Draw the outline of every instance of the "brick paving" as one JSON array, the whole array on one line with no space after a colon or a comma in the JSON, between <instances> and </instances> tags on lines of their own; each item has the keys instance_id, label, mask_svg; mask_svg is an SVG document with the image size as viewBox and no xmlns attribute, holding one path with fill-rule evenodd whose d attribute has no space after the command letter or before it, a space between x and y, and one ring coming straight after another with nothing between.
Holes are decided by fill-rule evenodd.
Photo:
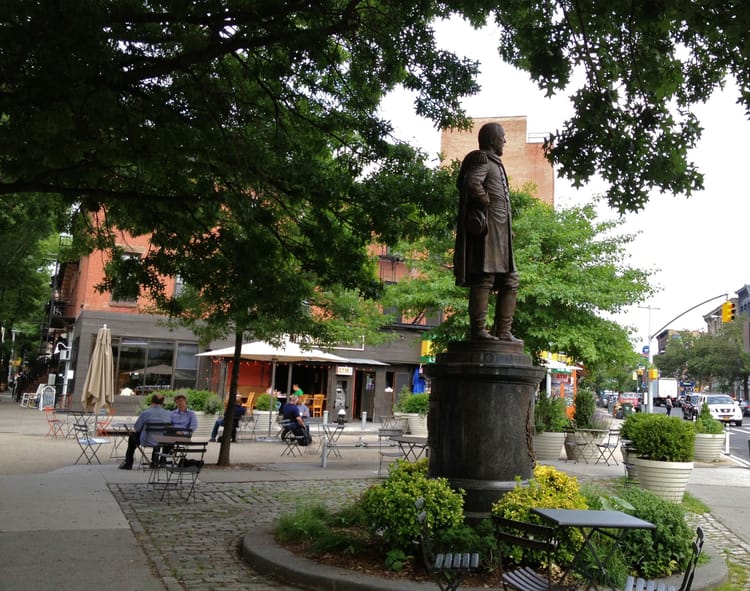
<instances>
[{"instance_id":1,"label":"brick paving","mask_svg":"<svg viewBox=\"0 0 750 591\"><path fill-rule=\"evenodd\" d=\"M195 504L175 501L169 506L159 500L160 493L150 489L144 484L109 484L112 492L154 568L170 591L203 591L219 589L230 591L245 591L292 590L297 588L258 573L243 561L239 553L239 544L243 535L259 525L266 525L280 515L292 512L302 498L307 502L336 506L359 495L366 487L372 485L372 480L352 479L348 480L313 480L225 483L197 483ZM691 516L691 527L702 526L709 545L729 557L732 562L750 570L750 545L744 542L709 513ZM743 586L750 591L750 579Z\"/></svg>"},{"instance_id":2,"label":"brick paving","mask_svg":"<svg viewBox=\"0 0 750 591\"><path fill-rule=\"evenodd\" d=\"M149 489L146 484L110 484L110 489L149 559L153 568L163 580L168 591L204 591L218 589L233 591L291 590L296 588L259 574L243 561L239 553L241 537L258 525L266 525L279 515L291 512L303 497L308 504L318 502L334 506L357 496L374 481L359 480L315 480L230 483L197 483L195 504L173 500L170 506L159 500L160 492Z\"/></svg>"}]
</instances>

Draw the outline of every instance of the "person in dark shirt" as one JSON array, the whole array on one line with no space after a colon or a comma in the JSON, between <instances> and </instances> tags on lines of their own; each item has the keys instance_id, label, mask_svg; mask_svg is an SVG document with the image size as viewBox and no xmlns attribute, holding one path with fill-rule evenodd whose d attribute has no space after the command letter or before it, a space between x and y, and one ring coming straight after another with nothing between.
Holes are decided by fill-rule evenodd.
<instances>
[{"instance_id":1,"label":"person in dark shirt","mask_svg":"<svg viewBox=\"0 0 750 591\"><path fill-rule=\"evenodd\" d=\"M236 438L237 430L241 417L245 415L247 409L239 401L235 404L233 425L231 432L231 440L236 443ZM224 426L225 420L223 415L216 420L212 429L210 441L213 442L217 441L218 428ZM223 432L226 434L226 427Z\"/></svg>"},{"instance_id":2,"label":"person in dark shirt","mask_svg":"<svg viewBox=\"0 0 750 591\"><path fill-rule=\"evenodd\" d=\"M299 407L301 400L298 396L293 395L282 409L282 423L285 429L290 430L295 436L299 438L299 445L308 445L311 440L308 427L306 426ZM282 439L284 434L282 432Z\"/></svg>"}]
</instances>

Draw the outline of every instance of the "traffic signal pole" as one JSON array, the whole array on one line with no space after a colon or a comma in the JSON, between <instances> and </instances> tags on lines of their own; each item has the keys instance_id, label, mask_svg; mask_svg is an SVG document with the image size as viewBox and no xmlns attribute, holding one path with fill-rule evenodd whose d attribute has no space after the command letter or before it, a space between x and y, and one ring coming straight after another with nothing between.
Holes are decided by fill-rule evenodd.
<instances>
[{"instance_id":1,"label":"traffic signal pole","mask_svg":"<svg viewBox=\"0 0 750 591\"><path fill-rule=\"evenodd\" d=\"M701 302L682 312L670 320L652 334L648 335L649 358L649 366L651 365L653 357L653 350L651 346L651 341L672 323L688 313L705 304L720 298L728 298L728 293L723 293ZM647 384L648 402L646 412L650 414L653 413L653 396L651 395L650 378ZM645 369L648 373L649 368Z\"/></svg>"}]
</instances>

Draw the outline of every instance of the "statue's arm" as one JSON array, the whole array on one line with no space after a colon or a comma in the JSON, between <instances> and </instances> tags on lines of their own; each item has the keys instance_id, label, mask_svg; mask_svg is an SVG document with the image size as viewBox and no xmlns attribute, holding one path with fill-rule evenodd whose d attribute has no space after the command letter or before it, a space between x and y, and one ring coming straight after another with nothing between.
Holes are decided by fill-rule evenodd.
<instances>
[{"instance_id":1,"label":"statue's arm","mask_svg":"<svg viewBox=\"0 0 750 591\"><path fill-rule=\"evenodd\" d=\"M487 207L490 201L488 193L485 189L484 185L488 172L488 163L473 165L467 172L464 181L464 185L467 197L475 205L480 205L483 207Z\"/></svg>"},{"instance_id":2,"label":"statue's arm","mask_svg":"<svg viewBox=\"0 0 750 591\"><path fill-rule=\"evenodd\" d=\"M463 166L462 186L469 202L475 206L488 207L490 200L484 186L489 170L489 161L487 155L481 151L474 151L466 156Z\"/></svg>"}]
</instances>

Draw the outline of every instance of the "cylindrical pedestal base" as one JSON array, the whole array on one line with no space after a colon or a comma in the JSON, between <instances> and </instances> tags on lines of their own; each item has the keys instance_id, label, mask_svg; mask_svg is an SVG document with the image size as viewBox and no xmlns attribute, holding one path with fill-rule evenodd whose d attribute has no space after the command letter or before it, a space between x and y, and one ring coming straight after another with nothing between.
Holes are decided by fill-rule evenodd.
<instances>
[{"instance_id":1,"label":"cylindrical pedestal base","mask_svg":"<svg viewBox=\"0 0 750 591\"><path fill-rule=\"evenodd\" d=\"M514 486L518 476L524 481L531 477L534 463L533 440L533 412L534 396L545 370L532 365L531 358L524 354L520 344L494 341L453 342L446 353L438 355L435 363L425 368L431 379L429 422L430 476L445 476L453 487L466 489L465 514L471 518L488 516L493 503Z\"/></svg>"}]
</instances>

